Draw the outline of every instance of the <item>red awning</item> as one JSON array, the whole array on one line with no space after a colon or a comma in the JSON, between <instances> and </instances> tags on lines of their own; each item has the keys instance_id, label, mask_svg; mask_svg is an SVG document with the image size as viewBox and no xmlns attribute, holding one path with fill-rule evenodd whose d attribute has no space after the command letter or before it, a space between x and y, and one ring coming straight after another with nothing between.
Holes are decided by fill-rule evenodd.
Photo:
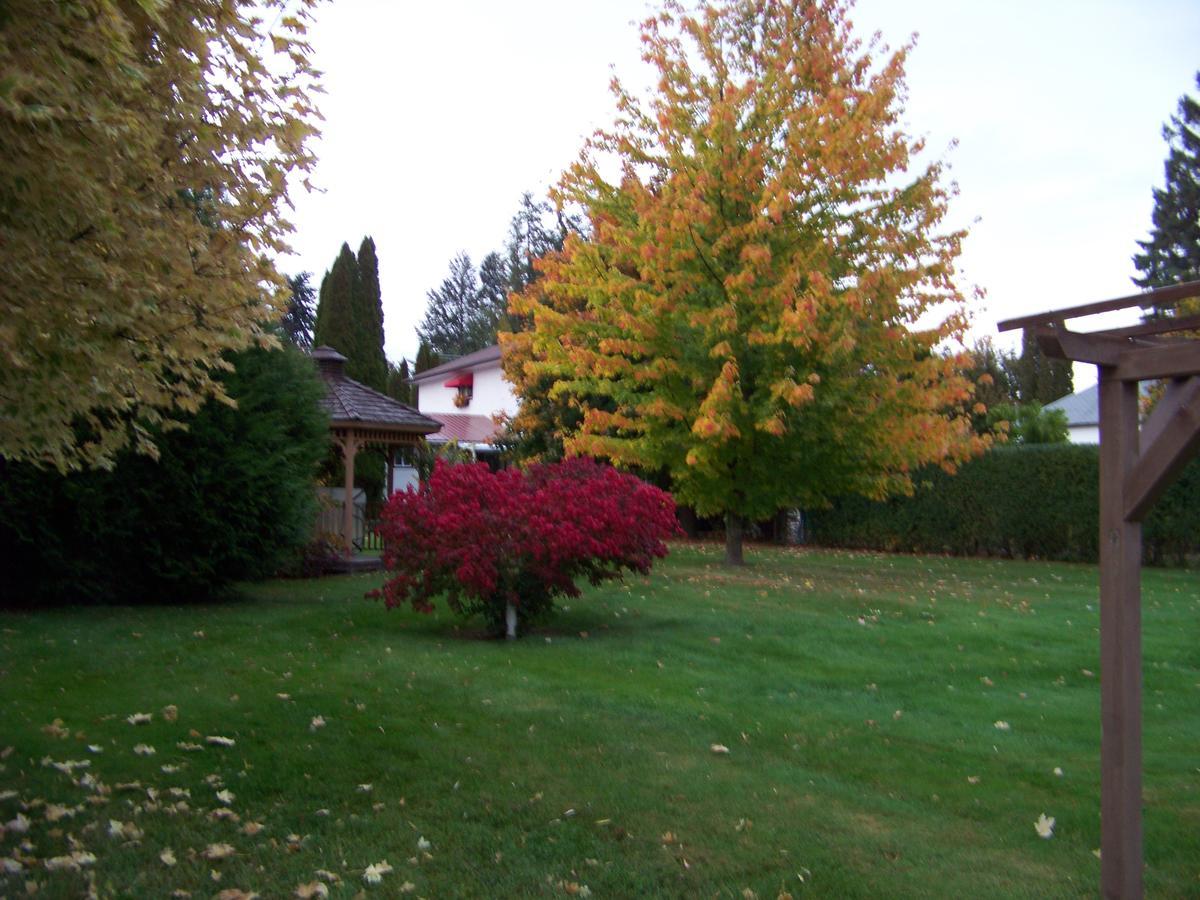
<instances>
[{"instance_id":1,"label":"red awning","mask_svg":"<svg viewBox=\"0 0 1200 900\"><path fill-rule=\"evenodd\" d=\"M473 373L468 372L456 375L444 383L444 386L449 388L468 387L473 387Z\"/></svg>"}]
</instances>

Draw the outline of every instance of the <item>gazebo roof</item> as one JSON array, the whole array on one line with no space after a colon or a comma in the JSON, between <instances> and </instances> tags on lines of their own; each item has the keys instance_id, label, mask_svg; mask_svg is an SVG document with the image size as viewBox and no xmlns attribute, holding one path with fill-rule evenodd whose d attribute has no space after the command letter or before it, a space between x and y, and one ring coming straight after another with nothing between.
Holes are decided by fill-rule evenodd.
<instances>
[{"instance_id":1,"label":"gazebo roof","mask_svg":"<svg viewBox=\"0 0 1200 900\"><path fill-rule=\"evenodd\" d=\"M311 356L317 362L320 374L325 383L326 393L320 404L330 415L334 425L348 426L359 425L369 428L380 428L420 435L430 434L442 428L442 424L420 413L415 409L347 377L343 371L347 358L331 347L322 346L313 350Z\"/></svg>"}]
</instances>

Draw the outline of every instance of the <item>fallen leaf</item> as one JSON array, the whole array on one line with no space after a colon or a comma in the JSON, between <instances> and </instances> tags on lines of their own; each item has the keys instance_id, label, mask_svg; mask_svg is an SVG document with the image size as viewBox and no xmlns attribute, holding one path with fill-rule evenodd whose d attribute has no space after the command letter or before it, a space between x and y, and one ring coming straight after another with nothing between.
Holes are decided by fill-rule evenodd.
<instances>
[{"instance_id":1,"label":"fallen leaf","mask_svg":"<svg viewBox=\"0 0 1200 900\"><path fill-rule=\"evenodd\" d=\"M1011 726L1007 721L999 720L994 723L994 727L998 730L1003 731L1011 731Z\"/></svg>"},{"instance_id":2,"label":"fallen leaf","mask_svg":"<svg viewBox=\"0 0 1200 900\"><path fill-rule=\"evenodd\" d=\"M231 747L235 745L236 741L233 739L227 737L216 735L210 735L205 738L208 744L226 747Z\"/></svg>"},{"instance_id":3,"label":"fallen leaf","mask_svg":"<svg viewBox=\"0 0 1200 900\"><path fill-rule=\"evenodd\" d=\"M139 743L133 747L133 752L138 755L147 756L153 755L157 752L154 747L143 743Z\"/></svg>"},{"instance_id":4,"label":"fallen leaf","mask_svg":"<svg viewBox=\"0 0 1200 900\"><path fill-rule=\"evenodd\" d=\"M1047 817L1043 812L1034 824L1037 834L1044 839L1050 839L1053 835L1053 830L1055 823L1055 817Z\"/></svg>"},{"instance_id":5,"label":"fallen leaf","mask_svg":"<svg viewBox=\"0 0 1200 900\"><path fill-rule=\"evenodd\" d=\"M715 743L710 746L711 752L715 754L729 754L730 751L728 747L722 744Z\"/></svg>"},{"instance_id":6,"label":"fallen leaf","mask_svg":"<svg viewBox=\"0 0 1200 900\"><path fill-rule=\"evenodd\" d=\"M231 805L235 799L235 795L227 789L216 792L216 797L220 802L226 805Z\"/></svg>"},{"instance_id":7,"label":"fallen leaf","mask_svg":"<svg viewBox=\"0 0 1200 900\"><path fill-rule=\"evenodd\" d=\"M226 843L214 843L208 845L203 852L203 856L207 859L212 860L222 860L236 854L236 851L234 847Z\"/></svg>"},{"instance_id":8,"label":"fallen leaf","mask_svg":"<svg viewBox=\"0 0 1200 900\"><path fill-rule=\"evenodd\" d=\"M139 713L141 712L132 714L125 719L131 725L140 725L149 724L152 720L152 713Z\"/></svg>"},{"instance_id":9,"label":"fallen leaf","mask_svg":"<svg viewBox=\"0 0 1200 900\"><path fill-rule=\"evenodd\" d=\"M315 731L320 728L325 727L326 723L323 716L319 715L313 717L310 723L310 730Z\"/></svg>"},{"instance_id":10,"label":"fallen leaf","mask_svg":"<svg viewBox=\"0 0 1200 900\"><path fill-rule=\"evenodd\" d=\"M364 871L363 880L369 884L377 884L381 882L383 875L387 874L393 871L393 867L385 860L378 863L369 865Z\"/></svg>"},{"instance_id":11,"label":"fallen leaf","mask_svg":"<svg viewBox=\"0 0 1200 900\"><path fill-rule=\"evenodd\" d=\"M327 898L329 895L329 891L326 885L320 881L315 881L298 885L295 889L294 896L300 900L313 900L313 898Z\"/></svg>"},{"instance_id":12,"label":"fallen leaf","mask_svg":"<svg viewBox=\"0 0 1200 900\"><path fill-rule=\"evenodd\" d=\"M172 867L176 865L177 861L175 856L170 848L166 848L159 855L161 862L168 867Z\"/></svg>"},{"instance_id":13,"label":"fallen leaf","mask_svg":"<svg viewBox=\"0 0 1200 900\"><path fill-rule=\"evenodd\" d=\"M178 717L178 708L173 704L164 707L161 712L165 721L170 722L175 722Z\"/></svg>"},{"instance_id":14,"label":"fallen leaf","mask_svg":"<svg viewBox=\"0 0 1200 900\"><path fill-rule=\"evenodd\" d=\"M258 822L247 822L241 829L243 833L249 836L254 836L263 830L263 824Z\"/></svg>"}]
</instances>

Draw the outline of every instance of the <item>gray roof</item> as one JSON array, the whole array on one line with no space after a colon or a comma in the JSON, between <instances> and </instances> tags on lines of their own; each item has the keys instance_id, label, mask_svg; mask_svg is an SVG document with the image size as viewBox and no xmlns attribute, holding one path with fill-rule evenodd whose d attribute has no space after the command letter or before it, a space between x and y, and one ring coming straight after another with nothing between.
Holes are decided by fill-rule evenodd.
<instances>
[{"instance_id":1,"label":"gray roof","mask_svg":"<svg viewBox=\"0 0 1200 900\"><path fill-rule=\"evenodd\" d=\"M1099 422L1098 385L1093 386L1061 398L1045 405L1045 410L1062 410L1066 413L1069 427L1098 426ZM1147 397L1153 383L1144 381L1139 384L1139 395L1143 398Z\"/></svg>"},{"instance_id":2,"label":"gray roof","mask_svg":"<svg viewBox=\"0 0 1200 900\"><path fill-rule=\"evenodd\" d=\"M420 384L420 382L451 374L489 362L501 359L501 351L499 345L492 345L424 371L415 375L410 379L410 383Z\"/></svg>"},{"instance_id":3,"label":"gray roof","mask_svg":"<svg viewBox=\"0 0 1200 900\"><path fill-rule=\"evenodd\" d=\"M1098 425L1099 421L1098 406L1098 385L1094 385L1081 391L1063 397L1045 405L1045 410L1062 410L1066 414L1069 427L1090 426Z\"/></svg>"},{"instance_id":4,"label":"gray roof","mask_svg":"<svg viewBox=\"0 0 1200 900\"><path fill-rule=\"evenodd\" d=\"M367 425L376 425L419 434L430 434L442 428L441 423L420 413L415 409L345 376L343 369L346 358L331 347L323 346L312 351L312 357L317 363L327 392L319 405L327 411L334 422L360 422Z\"/></svg>"}]
</instances>

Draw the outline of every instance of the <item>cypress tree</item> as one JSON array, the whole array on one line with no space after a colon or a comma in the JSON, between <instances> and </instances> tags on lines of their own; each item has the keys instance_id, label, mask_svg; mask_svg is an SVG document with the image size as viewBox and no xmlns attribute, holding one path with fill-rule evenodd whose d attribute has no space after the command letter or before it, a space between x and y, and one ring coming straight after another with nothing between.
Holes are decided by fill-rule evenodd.
<instances>
[{"instance_id":1,"label":"cypress tree","mask_svg":"<svg viewBox=\"0 0 1200 900\"><path fill-rule=\"evenodd\" d=\"M355 308L356 328L361 329L362 350L364 357L361 368L362 376L356 379L382 392L386 392L388 384L388 366L384 350L383 312L375 243L370 236L365 236L361 244L357 258L358 286Z\"/></svg>"},{"instance_id":2,"label":"cypress tree","mask_svg":"<svg viewBox=\"0 0 1200 900\"><path fill-rule=\"evenodd\" d=\"M408 382L411 375L407 359L402 359L398 365L389 364L387 394L399 402L410 405L414 404L413 387Z\"/></svg>"},{"instance_id":3,"label":"cypress tree","mask_svg":"<svg viewBox=\"0 0 1200 900\"><path fill-rule=\"evenodd\" d=\"M1035 402L1045 405L1073 392L1073 369L1070 360L1050 359L1044 354L1035 341L1024 335L1021 355L1012 366L1016 384L1016 394L1021 403Z\"/></svg>"},{"instance_id":4,"label":"cypress tree","mask_svg":"<svg viewBox=\"0 0 1200 900\"><path fill-rule=\"evenodd\" d=\"M363 260L356 257L345 242L334 264L323 279L319 297L314 339L315 344L331 346L348 358L345 369L347 376L384 393L387 387L387 364L383 348L382 311L378 282L378 271L373 242L364 241L366 270L364 274Z\"/></svg>"},{"instance_id":5,"label":"cypress tree","mask_svg":"<svg viewBox=\"0 0 1200 900\"><path fill-rule=\"evenodd\" d=\"M1143 251L1132 258L1141 276L1133 279L1136 284L1147 289L1200 279L1200 102L1186 94L1179 99L1178 112L1162 130L1170 151L1164 164L1165 187L1153 190L1154 204L1150 237L1145 241L1137 241ZM1196 74L1196 85L1200 89L1200 73Z\"/></svg>"}]
</instances>

